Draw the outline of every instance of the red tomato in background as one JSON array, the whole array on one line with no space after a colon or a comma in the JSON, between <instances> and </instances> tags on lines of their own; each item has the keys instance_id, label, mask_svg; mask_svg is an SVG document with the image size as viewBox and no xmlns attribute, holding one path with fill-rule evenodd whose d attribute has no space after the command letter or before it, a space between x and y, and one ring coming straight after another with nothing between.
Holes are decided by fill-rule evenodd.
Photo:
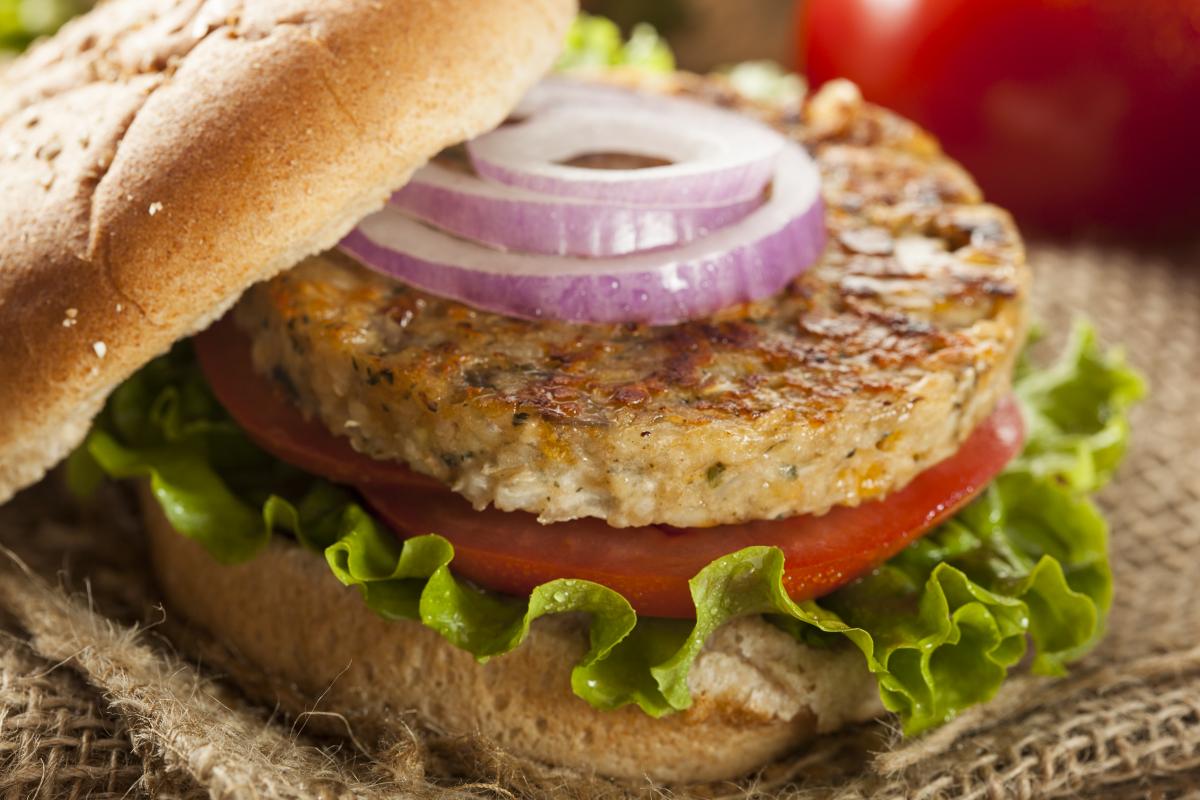
<instances>
[{"instance_id":1,"label":"red tomato in background","mask_svg":"<svg viewBox=\"0 0 1200 800\"><path fill-rule=\"evenodd\" d=\"M801 45L809 78L814 86L839 76L858 82L866 97L912 118L940 137L947 151L972 171L990 199L1013 210L1021 222L1058 230L1094 223L1137 232L1200 227L1200 0L809 0L801 19Z\"/></svg>"}]
</instances>

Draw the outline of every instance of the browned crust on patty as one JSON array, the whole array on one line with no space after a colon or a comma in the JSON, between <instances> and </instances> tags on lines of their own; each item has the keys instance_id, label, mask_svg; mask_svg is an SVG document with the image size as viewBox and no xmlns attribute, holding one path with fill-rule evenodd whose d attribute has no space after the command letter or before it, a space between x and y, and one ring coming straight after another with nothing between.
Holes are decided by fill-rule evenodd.
<instances>
[{"instance_id":1,"label":"browned crust on patty","mask_svg":"<svg viewBox=\"0 0 1200 800\"><path fill-rule=\"evenodd\" d=\"M320 256L252 292L239 315L255 337L255 358L262 371L285 376L302 405L371 456L400 460L449 482L474 503L535 512L548 522L593 515L616 525L708 525L815 512L885 495L954 451L1008 389L1013 362L1023 340L1029 275L1019 237L1006 212L984 203L971 179L916 127L861 100L851 86L836 83L795 114L768 111L736 97L723 82L681 75L654 81L662 91L680 91L758 114L798 139L814 154L823 173L831 242L820 262L779 296L676 326L588 325L506 318L426 294L366 271L339 255Z\"/></svg>"},{"instance_id":2,"label":"browned crust on patty","mask_svg":"<svg viewBox=\"0 0 1200 800\"><path fill-rule=\"evenodd\" d=\"M571 0L227 0L115 0L103 4L9 66L0 77L0 449L0 501L34 480L78 443L107 393L144 363L221 313L249 286L334 243L436 151L496 125L531 83L550 66L576 8Z\"/></svg>"}]
</instances>

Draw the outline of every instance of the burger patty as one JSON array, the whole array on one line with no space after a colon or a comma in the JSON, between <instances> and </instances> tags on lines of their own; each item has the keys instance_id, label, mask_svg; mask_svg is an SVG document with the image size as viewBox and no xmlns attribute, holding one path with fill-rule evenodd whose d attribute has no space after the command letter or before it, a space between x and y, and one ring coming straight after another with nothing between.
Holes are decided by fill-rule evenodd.
<instances>
[{"instance_id":1,"label":"burger patty","mask_svg":"<svg viewBox=\"0 0 1200 800\"><path fill-rule=\"evenodd\" d=\"M620 527L641 525L702 526L815 513L884 496L953 452L1010 388L1011 369L1023 339L1029 275L1019 237L1005 211L983 203L973 181L917 127L861 100L851 85L834 83L792 114L751 105L718 81L676 75L661 90L683 92L762 116L807 146L822 170L831 241L821 261L778 296L676 326L590 325L511 319L423 293L373 273L337 253L317 257L247 294L236 315L253 339L255 367L277 379L304 409L369 456L400 461L447 483L477 506L534 512L546 523L594 515Z\"/></svg>"}]
</instances>

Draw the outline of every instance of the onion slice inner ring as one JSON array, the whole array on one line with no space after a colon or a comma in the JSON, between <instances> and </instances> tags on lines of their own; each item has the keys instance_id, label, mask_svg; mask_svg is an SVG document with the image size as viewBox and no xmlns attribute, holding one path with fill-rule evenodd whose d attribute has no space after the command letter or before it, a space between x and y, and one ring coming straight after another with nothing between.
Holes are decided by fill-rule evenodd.
<instances>
[{"instance_id":1,"label":"onion slice inner ring","mask_svg":"<svg viewBox=\"0 0 1200 800\"><path fill-rule=\"evenodd\" d=\"M535 86L516 110L523 121L497 129L466 144L476 173L491 181L548 195L635 204L668 206L739 202L760 196L773 175L775 163L787 140L774 129L739 113L687 99L645 93L579 81L549 79ZM616 143L622 152L668 160L668 165L638 169L599 170L560 163L588 153L611 151Z\"/></svg>"},{"instance_id":2,"label":"onion slice inner ring","mask_svg":"<svg viewBox=\"0 0 1200 800\"><path fill-rule=\"evenodd\" d=\"M341 249L370 268L399 279L415 287L486 310L529 319L552 318L575 322L671 324L712 313L728 306L773 295L815 262L824 248L826 237L818 169L800 146L787 142L778 157L770 198L741 221L681 247L665 251L595 259L506 253L438 231L390 206L363 221L340 245Z\"/></svg>"},{"instance_id":3,"label":"onion slice inner ring","mask_svg":"<svg viewBox=\"0 0 1200 800\"><path fill-rule=\"evenodd\" d=\"M390 203L415 218L454 235L507 251L587 257L618 256L687 244L743 219L763 202L761 197L731 202L664 208L549 196L496 184L434 162L419 170L405 187L393 196Z\"/></svg>"}]
</instances>

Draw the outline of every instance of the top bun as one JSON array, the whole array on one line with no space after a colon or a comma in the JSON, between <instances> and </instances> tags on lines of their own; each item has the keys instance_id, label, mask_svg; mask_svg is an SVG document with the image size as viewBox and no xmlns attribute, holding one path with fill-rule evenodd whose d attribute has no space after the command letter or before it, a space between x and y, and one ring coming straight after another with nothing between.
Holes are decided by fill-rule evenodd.
<instances>
[{"instance_id":1,"label":"top bun","mask_svg":"<svg viewBox=\"0 0 1200 800\"><path fill-rule=\"evenodd\" d=\"M13 63L0 77L0 502L38 479L80 442L107 395L139 367L222 314L247 287L333 245L437 151L497 126L529 87L551 66L576 10L574 0L122 0L110 0Z\"/></svg>"}]
</instances>

